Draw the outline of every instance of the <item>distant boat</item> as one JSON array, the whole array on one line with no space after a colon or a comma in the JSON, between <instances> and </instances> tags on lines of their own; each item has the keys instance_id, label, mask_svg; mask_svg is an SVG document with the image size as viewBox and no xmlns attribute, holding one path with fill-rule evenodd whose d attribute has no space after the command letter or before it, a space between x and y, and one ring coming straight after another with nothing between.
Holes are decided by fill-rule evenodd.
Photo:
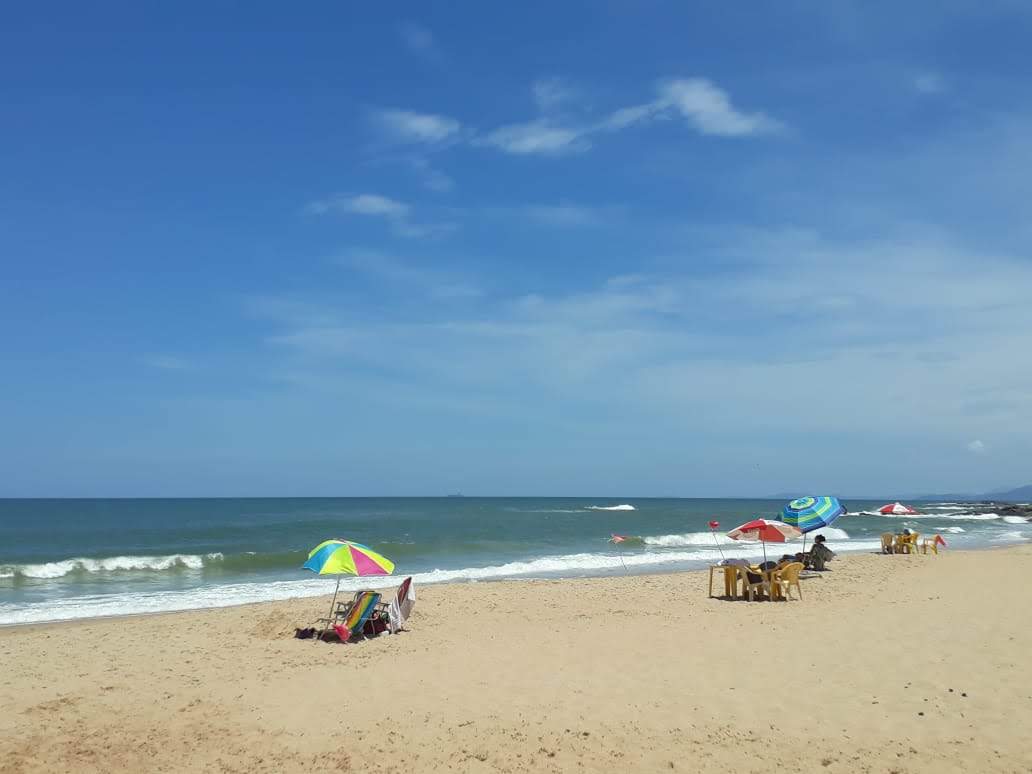
<instances>
[{"instance_id":1,"label":"distant boat","mask_svg":"<svg viewBox=\"0 0 1032 774\"><path fill-rule=\"evenodd\" d=\"M458 493L454 493L448 494L445 496L452 498L464 497L465 495L460 492Z\"/></svg>"}]
</instances>

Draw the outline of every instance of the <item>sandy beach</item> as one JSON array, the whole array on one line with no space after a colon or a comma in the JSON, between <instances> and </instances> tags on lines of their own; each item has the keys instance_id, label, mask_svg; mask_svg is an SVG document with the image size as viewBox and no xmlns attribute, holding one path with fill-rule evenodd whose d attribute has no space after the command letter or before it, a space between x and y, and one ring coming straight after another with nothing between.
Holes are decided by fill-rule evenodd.
<instances>
[{"instance_id":1,"label":"sandy beach","mask_svg":"<svg viewBox=\"0 0 1032 774\"><path fill-rule=\"evenodd\" d=\"M206 611L0 629L0 772L255 771L643 771L1032 771L1032 666L1032 616L1020 594L1032 570L1032 547L926 556L849 555L836 560L825 576L804 581L801 603L732 602L706 598L706 572L580 580L507 582L424 587L406 633L348 645L294 640L292 630L323 613L328 597Z\"/></svg>"}]
</instances>

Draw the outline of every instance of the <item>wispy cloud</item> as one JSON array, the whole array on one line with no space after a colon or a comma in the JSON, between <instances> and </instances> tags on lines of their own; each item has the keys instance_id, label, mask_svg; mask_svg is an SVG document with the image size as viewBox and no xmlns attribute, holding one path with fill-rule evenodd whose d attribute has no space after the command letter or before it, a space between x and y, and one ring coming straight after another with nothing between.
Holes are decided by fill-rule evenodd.
<instances>
[{"instance_id":1,"label":"wispy cloud","mask_svg":"<svg viewBox=\"0 0 1032 774\"><path fill-rule=\"evenodd\" d=\"M913 76L911 80L912 87L920 94L929 95L941 94L948 90L948 85L942 76L934 72L922 72Z\"/></svg>"},{"instance_id":2,"label":"wispy cloud","mask_svg":"<svg viewBox=\"0 0 1032 774\"><path fill-rule=\"evenodd\" d=\"M974 454L979 455L984 455L987 451L987 447L983 441L976 439L967 444L967 449Z\"/></svg>"},{"instance_id":3,"label":"wispy cloud","mask_svg":"<svg viewBox=\"0 0 1032 774\"><path fill-rule=\"evenodd\" d=\"M698 131L703 134L731 137L737 137L780 132L785 128L782 123L761 112L744 112L734 107L728 94L710 81L702 78L668 80L660 85L658 98L655 104L662 110L671 109L679 113Z\"/></svg>"},{"instance_id":4,"label":"wispy cloud","mask_svg":"<svg viewBox=\"0 0 1032 774\"><path fill-rule=\"evenodd\" d=\"M162 354L154 354L143 357L143 363L153 368L169 371L180 371L192 369L193 365L192 362L182 357Z\"/></svg>"},{"instance_id":5,"label":"wispy cloud","mask_svg":"<svg viewBox=\"0 0 1032 774\"><path fill-rule=\"evenodd\" d=\"M591 147L584 135L584 130L553 125L543 119L525 123L502 126L474 141L479 145L490 146L511 154L522 155L538 154L545 155L559 155L586 151Z\"/></svg>"},{"instance_id":6,"label":"wispy cloud","mask_svg":"<svg viewBox=\"0 0 1032 774\"><path fill-rule=\"evenodd\" d=\"M502 126L476 140L476 144L492 146L510 154L527 155L557 155L588 151L592 146L592 137L602 132L615 132L646 125L654 121L681 118L699 134L722 137L743 137L781 133L787 128L784 123L762 112L742 110L734 106L728 93L705 78L666 79L656 85L656 98L647 103L620 108L593 122L570 124L551 118L541 118L533 121ZM560 81L548 80L535 83L533 87L535 98L541 108L554 107L570 97Z\"/></svg>"},{"instance_id":7,"label":"wispy cloud","mask_svg":"<svg viewBox=\"0 0 1032 774\"><path fill-rule=\"evenodd\" d=\"M338 195L325 199L312 202L305 208L312 214L321 215L332 213L352 214L382 217L399 220L406 218L409 213L409 208L406 204L378 194L359 194L357 195Z\"/></svg>"},{"instance_id":8,"label":"wispy cloud","mask_svg":"<svg viewBox=\"0 0 1032 774\"><path fill-rule=\"evenodd\" d=\"M734 107L728 93L705 78L672 79L661 82L657 87L657 97L651 102L614 111L600 125L600 129L619 130L663 118L682 117L700 134L729 137L739 137L780 132L785 125L762 112L745 112Z\"/></svg>"},{"instance_id":9,"label":"wispy cloud","mask_svg":"<svg viewBox=\"0 0 1032 774\"><path fill-rule=\"evenodd\" d=\"M442 299L476 298L482 295L480 288L473 283L456 278L449 273L440 269L411 261L406 261L378 250L364 249L353 249L340 256L336 262L344 266L390 284L402 285L410 288L415 287L432 297Z\"/></svg>"},{"instance_id":10,"label":"wispy cloud","mask_svg":"<svg viewBox=\"0 0 1032 774\"><path fill-rule=\"evenodd\" d=\"M434 237L450 233L457 229L455 222L419 222L412 219L410 206L404 203L382 195L365 193L356 195L337 195L310 203L304 208L307 213L320 216L333 214L372 217L385 219L397 235L407 237Z\"/></svg>"},{"instance_id":11,"label":"wispy cloud","mask_svg":"<svg viewBox=\"0 0 1032 774\"><path fill-rule=\"evenodd\" d=\"M1032 267L1014 259L972 252L939 237L919 232L888 240L842 242L813 232L741 232L726 234L710 246L692 248L681 269L618 277L589 288L557 293L514 292L506 298L476 299L461 313L448 304L397 313L393 325L342 320L336 325L298 325L283 331L276 343L305 356L306 368L332 367L337 357L398 373L400 382L417 379L431 391L486 391L501 396L517 383L524 400L542 390L553 403L561 397L637 407L646 415L680 426L718 431L729 422L740 428L754 422L795 432L838 431L897 438L901 432L943 436L957 450L978 436L985 446L1020 422L1032 421L1032 401L1016 402L1010 412L961 411L999 383L1032 383L1032 362L1007 355L1031 347L1032 317L1022 293L1032 282ZM424 280L421 265L375 255L351 256L356 269L391 282L429 289L442 279ZM722 264L721 271L696 271L703 252L706 265ZM805 376L835 373L834 390L823 380Z\"/></svg>"},{"instance_id":12,"label":"wispy cloud","mask_svg":"<svg viewBox=\"0 0 1032 774\"><path fill-rule=\"evenodd\" d=\"M447 116L397 109L382 109L372 111L372 118L375 124L385 132L390 140L405 142L430 143L440 143L456 136L461 128L460 122Z\"/></svg>"},{"instance_id":13,"label":"wispy cloud","mask_svg":"<svg viewBox=\"0 0 1032 774\"><path fill-rule=\"evenodd\" d=\"M591 226L600 224L609 216L614 215L614 208L601 208L569 203L560 203L556 204L532 204L518 208L518 212L533 220L544 224L558 226Z\"/></svg>"},{"instance_id":14,"label":"wispy cloud","mask_svg":"<svg viewBox=\"0 0 1032 774\"><path fill-rule=\"evenodd\" d=\"M589 151L594 136L646 125L659 120L682 119L699 134L723 137L743 137L778 133L785 130L785 124L760 111L747 112L734 106L728 93L705 78L669 79L656 83L656 98L647 103L620 108L599 119L574 121L557 110L576 98L577 92L559 77L537 80L532 86L532 93L542 115L533 120L508 124L486 131L479 131L463 126L459 120L448 116L401 109L373 110L373 121L391 140L437 147L463 142L482 147L492 147L509 154L558 156Z\"/></svg>"},{"instance_id":15,"label":"wispy cloud","mask_svg":"<svg viewBox=\"0 0 1032 774\"><path fill-rule=\"evenodd\" d=\"M439 193L452 191L455 187L455 181L448 175L431 165L427 159L420 157L414 157L408 160L411 167L419 177L423 186L428 189Z\"/></svg>"},{"instance_id":16,"label":"wispy cloud","mask_svg":"<svg viewBox=\"0 0 1032 774\"><path fill-rule=\"evenodd\" d=\"M532 91L535 102L542 113L549 113L573 101L579 99L580 95L579 91L563 78L557 77L550 77L537 80L532 86Z\"/></svg>"},{"instance_id":17,"label":"wispy cloud","mask_svg":"<svg viewBox=\"0 0 1032 774\"><path fill-rule=\"evenodd\" d=\"M441 52L431 31L426 27L411 21L400 24L399 34L404 45L414 54L430 60L440 59Z\"/></svg>"}]
</instances>

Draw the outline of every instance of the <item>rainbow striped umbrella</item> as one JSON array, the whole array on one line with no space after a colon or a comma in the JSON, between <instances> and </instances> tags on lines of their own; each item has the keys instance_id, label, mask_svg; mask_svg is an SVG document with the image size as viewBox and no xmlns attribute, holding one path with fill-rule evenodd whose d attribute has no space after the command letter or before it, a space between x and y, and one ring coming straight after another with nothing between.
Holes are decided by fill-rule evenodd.
<instances>
[{"instance_id":1,"label":"rainbow striped umbrella","mask_svg":"<svg viewBox=\"0 0 1032 774\"><path fill-rule=\"evenodd\" d=\"M819 528L829 526L846 511L836 497L822 496L816 497L806 496L794 500L787 504L782 511L782 521L795 526L804 534Z\"/></svg>"},{"instance_id":2,"label":"rainbow striped umbrella","mask_svg":"<svg viewBox=\"0 0 1032 774\"><path fill-rule=\"evenodd\" d=\"M395 563L364 545L341 539L331 539L322 542L312 550L302 568L321 574L337 574L337 582L330 610L329 617L332 621L334 607L340 584L340 576L346 574L361 576L390 575L394 569Z\"/></svg>"},{"instance_id":3,"label":"rainbow striped umbrella","mask_svg":"<svg viewBox=\"0 0 1032 774\"><path fill-rule=\"evenodd\" d=\"M302 567L318 574L348 574L357 576L380 575L390 575L394 569L394 563L366 546L342 539L332 539L321 542L309 554L308 559Z\"/></svg>"}]
</instances>

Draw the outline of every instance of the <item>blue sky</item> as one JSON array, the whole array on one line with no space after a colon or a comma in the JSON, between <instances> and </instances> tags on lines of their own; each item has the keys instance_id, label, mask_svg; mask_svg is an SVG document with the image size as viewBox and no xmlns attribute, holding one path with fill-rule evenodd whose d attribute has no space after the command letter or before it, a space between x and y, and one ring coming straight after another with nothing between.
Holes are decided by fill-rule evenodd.
<instances>
[{"instance_id":1,"label":"blue sky","mask_svg":"<svg viewBox=\"0 0 1032 774\"><path fill-rule=\"evenodd\" d=\"M0 496L493 494L632 496L754 495L797 489L843 494L988 489L1032 481L1032 255L1032 8L1021 2L790 2L774 4L631 2L581 3L311 4L300 10L277 3L24 5L7 10L0 34L0 320L6 333L0 344Z\"/></svg>"}]
</instances>

